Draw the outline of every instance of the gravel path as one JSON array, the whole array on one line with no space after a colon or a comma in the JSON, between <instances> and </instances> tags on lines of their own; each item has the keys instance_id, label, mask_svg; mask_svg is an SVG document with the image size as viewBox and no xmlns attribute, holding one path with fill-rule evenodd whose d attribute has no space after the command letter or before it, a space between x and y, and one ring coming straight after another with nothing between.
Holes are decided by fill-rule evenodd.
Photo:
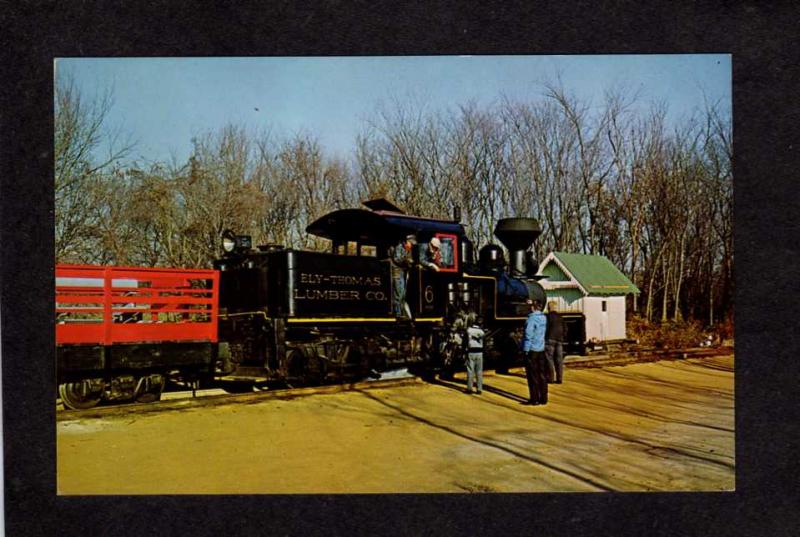
<instances>
[{"instance_id":1,"label":"gravel path","mask_svg":"<svg viewBox=\"0 0 800 537\"><path fill-rule=\"evenodd\" d=\"M122 411L103 416L60 418L57 427L58 490L60 494L165 494L603 491L699 491L734 490L735 481L733 355L726 355L587 369L567 368L563 385L551 385L549 405L540 408L520 405L527 393L523 370L514 370L508 375L487 375L483 396L464 395L462 374L453 382L426 383L412 380L396 386L329 392L287 399L249 396L220 404L177 407L165 412Z\"/></svg>"}]
</instances>

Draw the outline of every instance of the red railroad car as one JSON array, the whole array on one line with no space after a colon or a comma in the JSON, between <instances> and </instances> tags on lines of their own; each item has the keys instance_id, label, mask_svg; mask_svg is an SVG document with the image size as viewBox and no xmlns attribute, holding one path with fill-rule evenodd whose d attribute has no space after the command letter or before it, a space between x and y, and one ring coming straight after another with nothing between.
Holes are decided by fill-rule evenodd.
<instances>
[{"instance_id":1,"label":"red railroad car","mask_svg":"<svg viewBox=\"0 0 800 537\"><path fill-rule=\"evenodd\" d=\"M69 408L89 408L104 399L150 401L159 398L167 374L176 374L188 379L212 371L218 336L218 301L219 273L213 270L86 266L58 264L56 268L56 321L57 381L62 402Z\"/></svg>"}]
</instances>

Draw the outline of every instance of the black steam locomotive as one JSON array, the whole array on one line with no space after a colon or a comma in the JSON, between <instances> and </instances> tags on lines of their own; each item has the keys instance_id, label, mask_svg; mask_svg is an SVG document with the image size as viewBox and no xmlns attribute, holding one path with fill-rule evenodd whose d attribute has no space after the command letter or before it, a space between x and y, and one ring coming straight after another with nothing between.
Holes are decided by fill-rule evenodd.
<instances>
[{"instance_id":1,"label":"black steam locomotive","mask_svg":"<svg viewBox=\"0 0 800 537\"><path fill-rule=\"evenodd\" d=\"M362 378L402 367L421 375L449 374L457 364L459 328L472 316L481 316L486 330L485 354L489 367L506 368L516 357L530 298L545 301L545 292L536 281L537 264L528 250L540 233L536 221L526 217L499 220L494 233L510 252L510 263L505 262L502 248L490 243L481 248L476 262L473 246L456 214L452 221L407 215L385 199L365 201L366 209L335 210L307 226L308 234L331 240L331 252L323 253L266 245L253 248L249 237L226 232L223 237L224 256L214 262L214 270L73 266L58 266L56 272L56 358L58 391L65 406L75 409L89 408L101 401L151 401L159 398L168 378L193 385L207 381L231 391L251 390L254 383L317 384ZM389 249L410 234L416 235L421 250L435 237L440 242L441 261L436 272L415 263L407 272L406 306L409 316L394 315Z\"/></svg>"},{"instance_id":2,"label":"black steam locomotive","mask_svg":"<svg viewBox=\"0 0 800 537\"><path fill-rule=\"evenodd\" d=\"M453 368L453 336L460 319L479 314L487 331L485 357L498 368L506 368L515 359L528 310L527 299L546 300L544 289L536 282L537 265L529 248L541 232L535 219L513 218L499 220L494 233L510 252L510 263L505 262L502 248L494 244L484 245L475 261L474 249L456 212L452 221L408 215L383 198L363 203L368 208L336 210L309 224L307 233L331 240L330 253L295 250L276 245L251 247L250 238L226 232L224 242L225 255L213 264L220 275L219 326L220 347L215 376L225 381L238 381L247 389L252 382L278 379L293 384L334 382L403 367L425 375ZM415 234L419 243L416 257L434 237L441 243L442 260L438 272L427 269L417 263L407 273L406 307L411 317L393 315L389 251L408 234Z\"/></svg>"}]
</instances>

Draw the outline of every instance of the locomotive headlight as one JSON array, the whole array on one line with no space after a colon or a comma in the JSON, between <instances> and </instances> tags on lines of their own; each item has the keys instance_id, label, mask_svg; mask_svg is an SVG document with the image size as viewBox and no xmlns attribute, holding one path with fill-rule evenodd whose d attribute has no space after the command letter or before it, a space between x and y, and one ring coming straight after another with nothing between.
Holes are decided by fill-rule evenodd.
<instances>
[{"instance_id":1,"label":"locomotive headlight","mask_svg":"<svg viewBox=\"0 0 800 537\"><path fill-rule=\"evenodd\" d=\"M223 250L227 253L233 252L237 245L236 236L231 230L225 230L222 235L222 244Z\"/></svg>"},{"instance_id":2,"label":"locomotive headlight","mask_svg":"<svg viewBox=\"0 0 800 537\"><path fill-rule=\"evenodd\" d=\"M222 237L222 246L225 253L231 253L237 251L242 251L242 252L250 250L252 246L251 236L247 235L236 235L233 231L228 229L223 232Z\"/></svg>"}]
</instances>

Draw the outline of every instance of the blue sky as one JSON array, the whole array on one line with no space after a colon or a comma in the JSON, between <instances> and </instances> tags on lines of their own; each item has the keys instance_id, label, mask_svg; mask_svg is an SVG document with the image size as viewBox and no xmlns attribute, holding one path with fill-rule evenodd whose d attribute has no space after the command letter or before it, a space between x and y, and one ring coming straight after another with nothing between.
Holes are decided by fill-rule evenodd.
<instances>
[{"instance_id":1,"label":"blue sky","mask_svg":"<svg viewBox=\"0 0 800 537\"><path fill-rule=\"evenodd\" d=\"M639 93L639 102L645 107L655 100L667 103L672 121L680 121L708 99L731 107L731 56L726 54L698 55L483 56L255 58L69 58L56 60L56 70L73 78L86 99L112 87L115 102L106 122L109 128L118 129L138 142L132 157L146 161L165 160L174 155L181 161L189 157L192 137L232 123L256 130L271 130L282 137L305 131L317 137L328 154L347 158L352 154L355 138L382 103L389 104L393 99L424 104L428 111L446 110L471 100L488 105L505 95L513 99L536 100L542 95L542 82L553 81L558 74L566 88L585 101L601 105L604 90L621 85Z\"/></svg>"}]
</instances>

